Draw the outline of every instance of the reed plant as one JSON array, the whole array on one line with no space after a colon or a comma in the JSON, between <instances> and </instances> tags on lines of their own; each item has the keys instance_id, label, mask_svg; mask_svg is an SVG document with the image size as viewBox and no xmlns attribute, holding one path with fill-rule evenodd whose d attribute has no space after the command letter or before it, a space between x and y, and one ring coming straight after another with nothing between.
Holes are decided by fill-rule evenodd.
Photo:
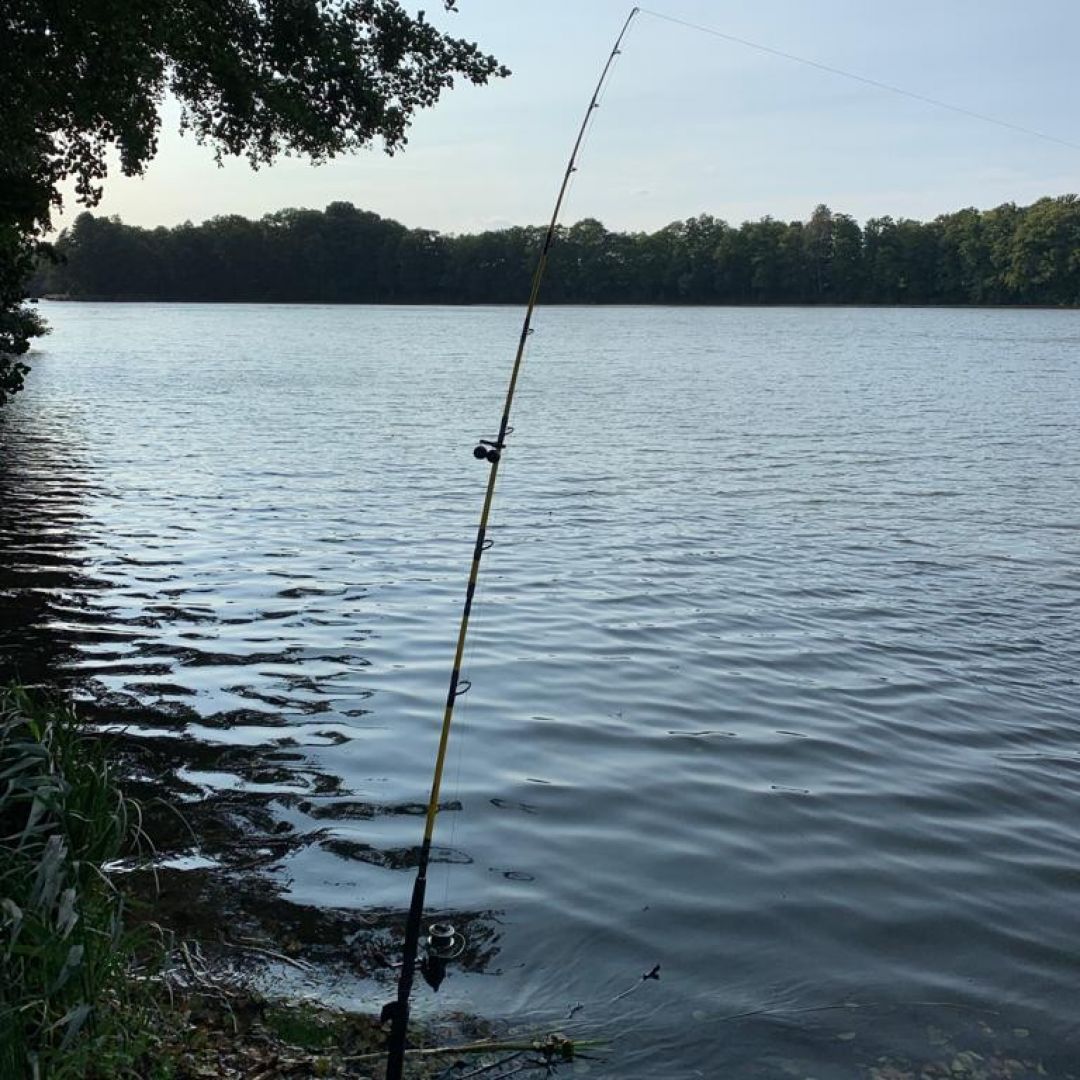
<instances>
[{"instance_id":1,"label":"reed plant","mask_svg":"<svg viewBox=\"0 0 1080 1080\"><path fill-rule=\"evenodd\" d=\"M153 1000L137 970L137 958L145 956L145 931L135 934L125 928L125 900L109 879L108 865L130 849L139 832L137 808L121 794L101 743L82 730L70 704L11 687L0 689L0 1077L57 1080L70 1077L148 1075L140 1064L152 1044Z\"/></svg>"}]
</instances>

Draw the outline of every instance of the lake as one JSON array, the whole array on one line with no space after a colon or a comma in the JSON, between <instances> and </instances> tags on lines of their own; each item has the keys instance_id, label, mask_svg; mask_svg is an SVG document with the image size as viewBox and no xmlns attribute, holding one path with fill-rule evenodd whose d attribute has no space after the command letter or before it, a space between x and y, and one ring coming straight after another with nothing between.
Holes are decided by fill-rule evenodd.
<instances>
[{"instance_id":1,"label":"lake","mask_svg":"<svg viewBox=\"0 0 1080 1080\"><path fill-rule=\"evenodd\" d=\"M992 1076L1065 1075L1077 1058L1080 975L1080 312L1004 310L541 308L520 386L474 618L440 816L428 906L466 929L468 948L437 996L417 981L417 1015L469 1010L509 1024L612 1038L611 1052L579 1070L624 1080L709 1076L903 1077L912 1063L949 1062L969 1050L1002 1068ZM338 1003L374 1010L390 997L457 624L487 467L471 457L476 437L494 438L522 312L514 309L53 303L26 389L0 419L0 675L71 686L90 721L110 733L141 797L168 796L191 826L152 803L164 908L182 929L265 941L315 965L308 975L282 965L282 984Z\"/></svg>"}]
</instances>

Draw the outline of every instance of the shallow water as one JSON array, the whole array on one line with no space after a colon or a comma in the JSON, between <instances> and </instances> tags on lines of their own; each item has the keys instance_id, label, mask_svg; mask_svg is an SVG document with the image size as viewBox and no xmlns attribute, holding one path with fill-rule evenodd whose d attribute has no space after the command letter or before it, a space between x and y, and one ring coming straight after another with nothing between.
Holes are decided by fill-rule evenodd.
<instances>
[{"instance_id":1,"label":"shallow water","mask_svg":"<svg viewBox=\"0 0 1080 1080\"><path fill-rule=\"evenodd\" d=\"M1065 1069L1076 1054L1080 969L1080 445L1080 313L1045 311L641 309L543 309L520 390L476 612L444 798L430 902L469 929L470 951L436 998L421 988L418 1011L456 1009L616 1037L601 1076L862 1076L882 1058L936 1060L966 1049ZM365 1008L391 996L393 939L407 896L485 469L470 456L475 437L493 437L521 313L505 309L42 304L55 329L35 357L29 387L0 421L0 675L75 685L90 717L117 734L145 792L170 793L198 833L162 831L165 899L179 910L231 890L246 896L228 931L273 933L322 965L308 989ZM638 982L658 962L660 981Z\"/></svg>"}]
</instances>

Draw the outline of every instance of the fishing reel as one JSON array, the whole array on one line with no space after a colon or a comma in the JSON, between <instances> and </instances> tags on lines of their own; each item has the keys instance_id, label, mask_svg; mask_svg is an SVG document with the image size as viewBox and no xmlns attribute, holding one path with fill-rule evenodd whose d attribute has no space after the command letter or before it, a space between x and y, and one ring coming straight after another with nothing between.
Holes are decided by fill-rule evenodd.
<instances>
[{"instance_id":1,"label":"fishing reel","mask_svg":"<svg viewBox=\"0 0 1080 1080\"><path fill-rule=\"evenodd\" d=\"M505 444L481 439L473 451L473 456L478 460L487 460L493 464L499 461L501 456L501 450Z\"/></svg>"},{"instance_id":2,"label":"fishing reel","mask_svg":"<svg viewBox=\"0 0 1080 1080\"><path fill-rule=\"evenodd\" d=\"M473 456L478 460L486 460L493 464L500 460L501 452L505 447L505 438L513 432L513 426L506 426L500 432L500 437L498 441L479 439L478 444L473 451Z\"/></svg>"},{"instance_id":3,"label":"fishing reel","mask_svg":"<svg viewBox=\"0 0 1080 1080\"><path fill-rule=\"evenodd\" d=\"M466 946L466 938L449 923L432 923L428 929L428 936L425 940L425 953L420 964L421 973L428 984L434 991L438 990L446 975L448 962L461 956Z\"/></svg>"}]
</instances>

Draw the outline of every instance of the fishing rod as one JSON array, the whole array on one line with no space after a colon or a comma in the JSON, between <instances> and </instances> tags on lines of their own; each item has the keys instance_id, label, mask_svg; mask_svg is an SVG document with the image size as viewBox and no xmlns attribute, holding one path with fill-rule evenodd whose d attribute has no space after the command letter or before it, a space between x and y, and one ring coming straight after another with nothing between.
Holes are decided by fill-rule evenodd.
<instances>
[{"instance_id":1,"label":"fishing rod","mask_svg":"<svg viewBox=\"0 0 1080 1080\"><path fill-rule=\"evenodd\" d=\"M480 439L473 452L476 459L489 461L490 466L458 632L429 799L427 803L423 838L406 926L402 962L396 998L382 1009L382 1021L392 1023L387 1048L386 1080L402 1080L412 987L417 963L432 841L439 807L439 796L456 699L470 688L471 683L460 674L481 559L493 542L486 536L501 457L512 429L509 420L532 320L563 205L589 123L631 23L639 13L705 33L748 48L960 114L1074 148L1080 145L931 97L660 12L635 6L630 10L603 67L574 142L537 261L511 373L497 437L492 440ZM465 940L444 923L429 926L427 961L434 961L434 967L422 967L426 978L437 987L447 958L461 953ZM657 977L658 967L642 976L643 980Z\"/></svg>"},{"instance_id":2,"label":"fishing rod","mask_svg":"<svg viewBox=\"0 0 1080 1080\"><path fill-rule=\"evenodd\" d=\"M536 265L509 382L497 437L493 440L480 439L473 451L475 459L488 461L490 465L457 638L429 799L427 803L422 845L407 919L402 963L395 1000L383 1007L382 1020L392 1022L387 1051L386 1080L402 1080L411 994L414 979L426 896L427 876L446 755L456 699L470 688L470 681L461 679L461 668L481 559L493 542L486 536L501 456L512 429L509 422L517 383L531 329L531 323L563 204L589 123L628 29L640 9L632 7L607 58L574 142ZM443 955L455 948L453 931L444 926L430 927L430 940Z\"/></svg>"}]
</instances>

